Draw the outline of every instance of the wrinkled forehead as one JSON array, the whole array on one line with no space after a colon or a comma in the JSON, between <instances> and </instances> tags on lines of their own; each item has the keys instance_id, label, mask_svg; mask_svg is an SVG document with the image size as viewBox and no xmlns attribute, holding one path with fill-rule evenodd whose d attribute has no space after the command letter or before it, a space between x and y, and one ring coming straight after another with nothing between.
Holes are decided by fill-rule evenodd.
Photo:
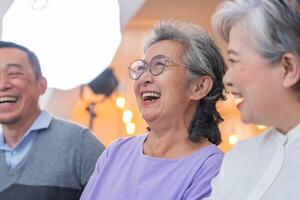
<instances>
[{"instance_id":1,"label":"wrinkled forehead","mask_svg":"<svg viewBox=\"0 0 300 200\"><path fill-rule=\"evenodd\" d=\"M169 40L165 40L154 43L150 46L146 52L144 58L147 62L150 62L151 59L158 55L161 55L167 57L172 58L176 60L181 61L182 60L182 56L184 52L184 50L183 45L178 42Z\"/></svg>"},{"instance_id":2,"label":"wrinkled forehead","mask_svg":"<svg viewBox=\"0 0 300 200\"><path fill-rule=\"evenodd\" d=\"M19 49L15 48L0 48L0 66L4 66L12 64L26 65L30 65L27 55L25 52Z\"/></svg>"},{"instance_id":3,"label":"wrinkled forehead","mask_svg":"<svg viewBox=\"0 0 300 200\"><path fill-rule=\"evenodd\" d=\"M11 47L6 47L4 48L0 48L0 61L4 62L5 61L29 61L28 58L27 54L23 51L17 48Z\"/></svg>"}]
</instances>

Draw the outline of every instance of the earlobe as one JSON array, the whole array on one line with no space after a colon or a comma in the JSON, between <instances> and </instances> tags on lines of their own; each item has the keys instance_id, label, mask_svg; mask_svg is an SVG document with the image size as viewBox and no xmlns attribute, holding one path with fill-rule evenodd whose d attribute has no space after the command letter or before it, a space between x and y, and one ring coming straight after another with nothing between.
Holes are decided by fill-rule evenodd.
<instances>
[{"instance_id":1,"label":"earlobe","mask_svg":"<svg viewBox=\"0 0 300 200\"><path fill-rule=\"evenodd\" d=\"M295 86L300 80L300 63L298 58L294 55L290 53L287 53L282 56L281 61L283 68L284 72L283 83L283 87L286 88L290 88Z\"/></svg>"},{"instance_id":2,"label":"earlobe","mask_svg":"<svg viewBox=\"0 0 300 200\"><path fill-rule=\"evenodd\" d=\"M194 100L199 100L205 97L211 90L213 85L213 81L211 77L209 76L204 76L194 81L192 86L192 90L191 99Z\"/></svg>"}]
</instances>

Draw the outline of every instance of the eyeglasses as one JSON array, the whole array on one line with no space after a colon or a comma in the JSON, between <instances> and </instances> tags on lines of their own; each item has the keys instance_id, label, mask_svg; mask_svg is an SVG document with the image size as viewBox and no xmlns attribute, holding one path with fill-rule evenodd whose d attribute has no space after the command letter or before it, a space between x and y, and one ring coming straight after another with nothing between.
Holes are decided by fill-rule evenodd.
<instances>
[{"instance_id":1,"label":"eyeglasses","mask_svg":"<svg viewBox=\"0 0 300 200\"><path fill-rule=\"evenodd\" d=\"M175 61L170 58L166 57L162 55L158 55L154 57L153 57L149 63L148 64L145 60L139 59L138 59L132 62L129 67L129 75L131 79L135 80L139 79L144 72L149 68L150 73L154 76L158 76L159 75L164 71L165 67L171 65L171 64L175 64L185 66L184 64L180 63Z\"/></svg>"}]
</instances>

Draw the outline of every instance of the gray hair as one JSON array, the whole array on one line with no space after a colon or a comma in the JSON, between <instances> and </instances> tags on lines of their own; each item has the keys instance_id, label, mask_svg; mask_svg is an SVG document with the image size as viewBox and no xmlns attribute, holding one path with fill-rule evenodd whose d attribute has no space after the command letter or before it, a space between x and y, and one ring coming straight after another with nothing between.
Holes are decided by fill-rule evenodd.
<instances>
[{"instance_id":1,"label":"gray hair","mask_svg":"<svg viewBox=\"0 0 300 200\"><path fill-rule=\"evenodd\" d=\"M200 100L194 119L190 126L189 139L194 142L198 142L203 137L208 138L213 143L218 145L221 141L221 137L218 124L224 120L222 118L216 109L216 103L220 100L225 100L225 97L223 93L224 87L222 80L225 70L225 63L222 55L219 49L214 42L202 28L194 24L175 20L163 20L153 28L152 34L146 43L144 50L146 52L150 46L159 41L168 40L174 41L179 43L183 46L185 50L182 56L183 61L189 72L189 78L190 80L207 75L213 79L213 87L206 97Z\"/></svg>"},{"instance_id":2,"label":"gray hair","mask_svg":"<svg viewBox=\"0 0 300 200\"><path fill-rule=\"evenodd\" d=\"M231 28L237 23L240 23L246 27L253 37L257 52L271 63L276 63L281 59L282 55L288 52L292 53L300 58L300 0L235 0L233 1L226 1L220 4L212 19L214 28L218 31L225 41L229 42L229 36Z\"/></svg>"}]
</instances>

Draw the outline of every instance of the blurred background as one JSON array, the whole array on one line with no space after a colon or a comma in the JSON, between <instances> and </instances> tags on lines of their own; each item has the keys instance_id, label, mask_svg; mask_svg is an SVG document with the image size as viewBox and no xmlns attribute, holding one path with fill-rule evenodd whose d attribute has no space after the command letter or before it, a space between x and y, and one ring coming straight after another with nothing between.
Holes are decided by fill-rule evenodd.
<instances>
[{"instance_id":1,"label":"blurred background","mask_svg":"<svg viewBox=\"0 0 300 200\"><path fill-rule=\"evenodd\" d=\"M146 124L143 120L138 110L133 91L133 82L128 75L128 67L132 60L143 57L143 45L153 25L163 18L174 18L195 23L204 27L214 39L222 50L226 59L226 45L213 31L211 27L211 15L221 0L100 0L0 0L0 36L2 40L8 40L22 44L35 51L41 61L43 73L49 82L49 88L41 100L41 106L55 115L64 118L75 121L92 129L97 137L107 146L114 140L119 137L142 134L146 132ZM225 120L220 126L223 140L219 147L225 152L231 148L239 141L256 135L265 130L265 126L246 125L242 123L232 97L228 94L228 100L219 104L218 108Z\"/></svg>"}]
</instances>

